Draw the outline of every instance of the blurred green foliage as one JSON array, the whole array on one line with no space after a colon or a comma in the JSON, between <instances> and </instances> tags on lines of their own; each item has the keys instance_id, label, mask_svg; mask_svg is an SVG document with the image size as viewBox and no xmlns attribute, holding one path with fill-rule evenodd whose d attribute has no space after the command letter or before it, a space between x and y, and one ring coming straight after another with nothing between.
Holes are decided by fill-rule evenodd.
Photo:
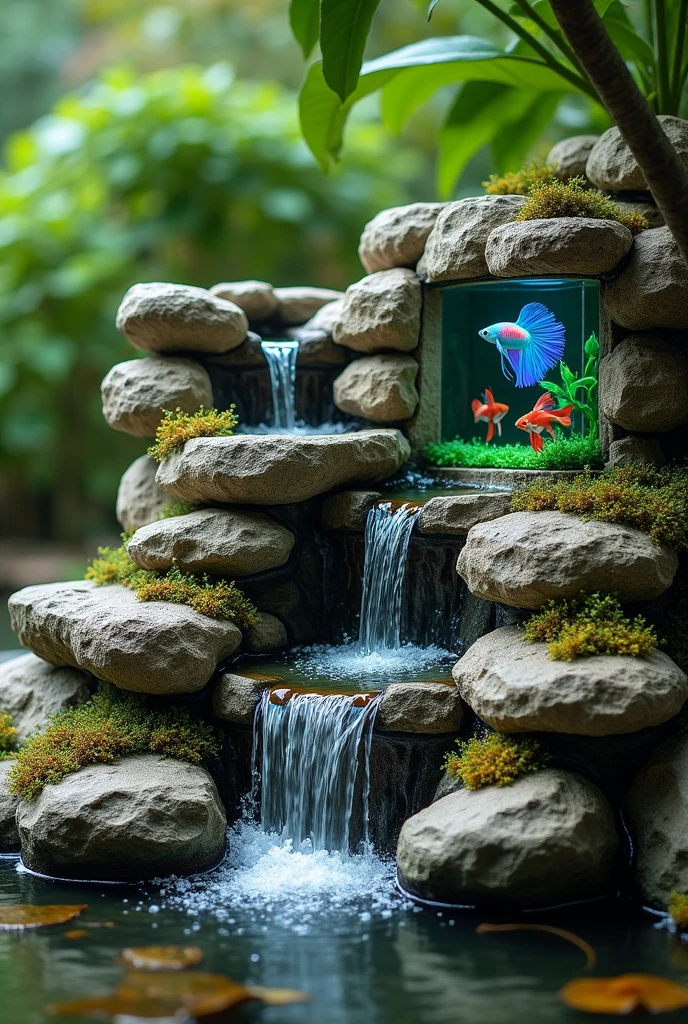
<instances>
[{"instance_id":1,"label":"blurred green foliage","mask_svg":"<svg viewBox=\"0 0 688 1024\"><path fill-rule=\"evenodd\" d=\"M228 65L186 66L139 76L127 69L109 70L83 91L62 97L50 114L6 142L6 169L0 173L0 524L8 532L45 532L61 538L77 537L110 521L117 480L130 460L143 451L143 443L106 429L100 409L99 381L112 364L134 354L114 328L114 314L125 289L138 280L169 280L209 286L220 279L263 278L278 284L310 283L340 287L362 275L355 251L362 226L378 209L409 200L404 184L417 172L419 158L396 147L393 161L379 128L363 120L354 125L341 174L324 178L300 137L294 97L276 83L235 81Z\"/></svg>"}]
</instances>

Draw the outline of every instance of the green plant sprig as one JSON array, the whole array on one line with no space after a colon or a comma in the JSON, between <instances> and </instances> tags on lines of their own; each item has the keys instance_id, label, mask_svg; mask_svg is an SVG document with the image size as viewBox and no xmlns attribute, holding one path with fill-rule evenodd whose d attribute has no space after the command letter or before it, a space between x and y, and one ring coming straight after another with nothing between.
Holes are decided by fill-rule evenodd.
<instances>
[{"instance_id":1,"label":"green plant sprig","mask_svg":"<svg viewBox=\"0 0 688 1024\"><path fill-rule=\"evenodd\" d=\"M559 368L562 381L561 385L545 380L539 382L539 386L553 394L560 401L560 407L570 404L574 405L585 417L589 431L597 431L598 425L598 413L597 402L593 398L593 394L598 384L599 344L594 331L587 340L584 347L586 362L582 377L578 378L562 359L559 364ZM580 390L585 391L585 397L582 401L577 395Z\"/></svg>"},{"instance_id":2,"label":"green plant sprig","mask_svg":"<svg viewBox=\"0 0 688 1024\"><path fill-rule=\"evenodd\" d=\"M188 414L178 408L174 411L166 410L156 430L155 442L148 450L148 455L159 462L178 448L182 448L189 439L200 437L231 436L238 421L235 412L235 406L231 405L229 409L221 411L213 408L207 410L201 405L196 413Z\"/></svg>"},{"instance_id":3,"label":"green plant sprig","mask_svg":"<svg viewBox=\"0 0 688 1024\"><path fill-rule=\"evenodd\" d=\"M520 776L532 773L548 765L551 757L536 740L496 733L490 733L485 738L473 737L467 741L456 740L458 752L451 751L446 754L443 765L444 770L452 777L461 779L468 790L475 790L492 785L501 787L511 784Z\"/></svg>"},{"instance_id":4,"label":"green plant sprig","mask_svg":"<svg viewBox=\"0 0 688 1024\"><path fill-rule=\"evenodd\" d=\"M583 593L573 598L550 601L526 623L522 639L527 642L542 642L547 644L550 656L555 660L573 661L575 658L600 654L615 655L647 656L657 648L658 640L654 630L640 614L632 619L625 616L616 598L598 593L589 594Z\"/></svg>"}]
</instances>

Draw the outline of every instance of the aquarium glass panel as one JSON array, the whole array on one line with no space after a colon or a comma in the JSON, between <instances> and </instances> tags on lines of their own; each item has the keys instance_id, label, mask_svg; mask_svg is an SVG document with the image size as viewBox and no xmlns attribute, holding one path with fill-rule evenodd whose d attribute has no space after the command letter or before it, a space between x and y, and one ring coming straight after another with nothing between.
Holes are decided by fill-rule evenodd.
<instances>
[{"instance_id":1,"label":"aquarium glass panel","mask_svg":"<svg viewBox=\"0 0 688 1024\"><path fill-rule=\"evenodd\" d=\"M593 331L599 338L599 285L597 281L574 279L525 279L519 280L477 282L449 287L442 290L442 339L441 382L442 439L449 440L459 437L465 440L475 437L486 441L489 422L474 422L473 401L482 401L482 394L489 388L497 405L508 406L508 411L499 410L501 433L495 428L491 444L530 443L529 434L515 425L517 420L534 408L543 391L537 382L529 386L518 387L505 374L497 345L491 343L479 332L498 324L518 323L520 311L529 303L541 303L564 328L564 362L577 378L582 376L585 364L584 343ZM556 361L543 375L545 380L562 385L560 362ZM585 433L584 416L574 409L571 427L565 430ZM514 376L514 367L505 356L504 365L507 374ZM510 345L508 328L500 337L504 347ZM515 337L515 344L522 344L524 339Z\"/></svg>"}]
</instances>

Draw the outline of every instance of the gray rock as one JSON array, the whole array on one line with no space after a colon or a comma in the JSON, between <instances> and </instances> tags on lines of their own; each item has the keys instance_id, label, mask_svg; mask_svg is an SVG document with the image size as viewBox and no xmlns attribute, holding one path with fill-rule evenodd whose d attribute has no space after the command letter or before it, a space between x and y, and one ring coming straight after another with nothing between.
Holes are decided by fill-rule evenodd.
<instances>
[{"instance_id":1,"label":"gray rock","mask_svg":"<svg viewBox=\"0 0 688 1024\"><path fill-rule=\"evenodd\" d=\"M213 400L212 388L208 372L195 361L181 358L153 356L119 363L108 372L101 385L104 418L111 428L141 437L153 437L165 411L180 409L187 413L195 413L201 405L211 408Z\"/></svg>"},{"instance_id":2,"label":"gray rock","mask_svg":"<svg viewBox=\"0 0 688 1024\"><path fill-rule=\"evenodd\" d=\"M21 801L17 815L23 862L31 869L54 877L122 881L138 881L171 874L184 875L206 870L218 862L224 850L226 818L215 784L207 771L201 767L153 755L140 755L109 765L91 765L53 785L47 785L32 802Z\"/></svg>"},{"instance_id":3,"label":"gray rock","mask_svg":"<svg viewBox=\"0 0 688 1024\"><path fill-rule=\"evenodd\" d=\"M258 323L268 320L277 310L279 301L271 284L261 281L251 280L236 282L222 282L213 286L210 290L213 295L233 303L244 311L249 321Z\"/></svg>"},{"instance_id":4,"label":"gray rock","mask_svg":"<svg viewBox=\"0 0 688 1024\"><path fill-rule=\"evenodd\" d=\"M406 820L399 839L397 858L400 881L407 890L425 899L460 904L493 902L530 907L573 901L603 893L609 882L618 844L612 811L599 789L581 776L548 768L520 778L507 787L489 787L474 791L459 789Z\"/></svg>"},{"instance_id":5,"label":"gray rock","mask_svg":"<svg viewBox=\"0 0 688 1024\"><path fill-rule=\"evenodd\" d=\"M332 337L334 333L335 326L340 318L344 305L345 299L343 295L341 298L329 302L322 306L303 326L302 330L305 332L312 332L321 331Z\"/></svg>"},{"instance_id":6,"label":"gray rock","mask_svg":"<svg viewBox=\"0 0 688 1024\"><path fill-rule=\"evenodd\" d=\"M8 774L14 763L13 759L0 760L0 854L19 852L20 846L19 835L16 822L16 812L19 805L19 799L8 792Z\"/></svg>"},{"instance_id":7,"label":"gray rock","mask_svg":"<svg viewBox=\"0 0 688 1024\"><path fill-rule=\"evenodd\" d=\"M213 693L212 703L215 717L233 724L249 726L253 724L256 707L260 702L262 694L265 689L283 682L280 678L257 674L246 675L236 672L225 672L220 677Z\"/></svg>"},{"instance_id":8,"label":"gray rock","mask_svg":"<svg viewBox=\"0 0 688 1024\"><path fill-rule=\"evenodd\" d=\"M501 733L552 732L588 736L606 736L630 733L666 722L678 713L688 697L688 678L667 655L657 650L645 657L598 655L578 658L571 662L550 659L546 644L524 642L520 627L506 626L479 638L456 664L453 673L461 696L481 719Z\"/></svg>"},{"instance_id":9,"label":"gray rock","mask_svg":"<svg viewBox=\"0 0 688 1024\"><path fill-rule=\"evenodd\" d=\"M249 653L259 655L278 652L287 646L288 640L286 628L279 618L266 612L258 611L258 623L246 630L243 637L242 648Z\"/></svg>"},{"instance_id":10,"label":"gray rock","mask_svg":"<svg viewBox=\"0 0 688 1024\"><path fill-rule=\"evenodd\" d=\"M658 208L651 201L643 201L621 200L617 199L616 204L620 211L624 215L639 214L645 217L648 222L648 228L654 228L664 226L664 219Z\"/></svg>"},{"instance_id":11,"label":"gray rock","mask_svg":"<svg viewBox=\"0 0 688 1024\"><path fill-rule=\"evenodd\" d=\"M449 204L442 210L428 239L423 259L422 277L431 282L477 278L487 276L489 272L485 256L485 247L489 236L496 227L509 222L513 222L526 200L523 196L488 195L468 198Z\"/></svg>"},{"instance_id":12,"label":"gray rock","mask_svg":"<svg viewBox=\"0 0 688 1024\"><path fill-rule=\"evenodd\" d=\"M368 513L382 497L382 493L378 491L346 491L337 493L326 498L323 502L321 508L321 522L324 530L333 530L364 531Z\"/></svg>"},{"instance_id":13,"label":"gray rock","mask_svg":"<svg viewBox=\"0 0 688 1024\"><path fill-rule=\"evenodd\" d=\"M617 127L612 127L605 132L594 145L590 153L586 168L587 177L602 190L613 192L647 190L647 184L635 159ZM682 161L688 167L688 121L671 115L660 115L659 120L662 127Z\"/></svg>"},{"instance_id":14,"label":"gray rock","mask_svg":"<svg viewBox=\"0 0 688 1024\"><path fill-rule=\"evenodd\" d=\"M143 569L161 570L176 565L184 572L220 574L243 576L278 567L286 563L294 544L294 535L275 520L262 514L231 509L204 508L187 514L168 518L144 527L137 531L127 545L129 556Z\"/></svg>"},{"instance_id":15,"label":"gray rock","mask_svg":"<svg viewBox=\"0 0 688 1024\"><path fill-rule=\"evenodd\" d=\"M413 271L401 267L372 274L351 285L348 289L337 321L334 326L334 339L336 343L361 352L372 352L388 349L407 352L417 347L420 335L421 304L422 300L420 281Z\"/></svg>"},{"instance_id":16,"label":"gray rock","mask_svg":"<svg viewBox=\"0 0 688 1024\"><path fill-rule=\"evenodd\" d=\"M354 360L340 373L333 383L334 404L341 410L357 417L381 423L402 421L411 418L418 404L419 398L415 383L420 365L411 355L373 355Z\"/></svg>"},{"instance_id":17,"label":"gray rock","mask_svg":"<svg viewBox=\"0 0 688 1024\"><path fill-rule=\"evenodd\" d=\"M423 505L417 526L418 531L423 534L462 535L467 533L471 528L479 523L489 521L508 514L511 501L511 492L502 492L476 491L475 493L452 496L441 496L432 498Z\"/></svg>"},{"instance_id":18,"label":"gray rock","mask_svg":"<svg viewBox=\"0 0 688 1024\"><path fill-rule=\"evenodd\" d=\"M363 231L358 250L359 257L368 274L396 267L413 267L422 256L427 239L440 212L446 204L419 202L408 205L383 210L367 223Z\"/></svg>"},{"instance_id":19,"label":"gray rock","mask_svg":"<svg viewBox=\"0 0 688 1024\"><path fill-rule=\"evenodd\" d=\"M100 586L88 580L26 587L11 596L9 603L12 626L23 645L53 665L79 667L126 690L155 694L189 693L200 689L209 681L218 663L238 649L242 634L232 622L207 617L184 605L161 602L140 602L128 588L117 585Z\"/></svg>"},{"instance_id":20,"label":"gray rock","mask_svg":"<svg viewBox=\"0 0 688 1024\"><path fill-rule=\"evenodd\" d=\"M599 370L600 410L609 421L630 431L643 432L662 432L670 430L688 419L688 358L678 349L661 338L650 335L629 335L601 360Z\"/></svg>"},{"instance_id":21,"label":"gray rock","mask_svg":"<svg viewBox=\"0 0 688 1024\"><path fill-rule=\"evenodd\" d=\"M394 683L386 689L375 718L375 727L376 731L429 734L450 733L458 732L462 721L461 703L454 686L440 681L412 681L403 683Z\"/></svg>"},{"instance_id":22,"label":"gray rock","mask_svg":"<svg viewBox=\"0 0 688 1024\"><path fill-rule=\"evenodd\" d=\"M433 803L457 791L465 788L464 784L462 779L450 775L445 771L442 775L433 798Z\"/></svg>"},{"instance_id":23,"label":"gray rock","mask_svg":"<svg viewBox=\"0 0 688 1024\"><path fill-rule=\"evenodd\" d=\"M124 473L121 479L117 495L116 510L117 519L125 532L129 533L159 519L162 511L170 502L170 497L156 484L157 462L148 455L144 455L135 460Z\"/></svg>"},{"instance_id":24,"label":"gray rock","mask_svg":"<svg viewBox=\"0 0 688 1024\"><path fill-rule=\"evenodd\" d=\"M150 352L176 352L180 351L213 352L225 352L240 345L246 338L248 323L245 313L233 303L219 298L204 289L186 285L153 282L134 285L125 295L117 314L116 325L134 347Z\"/></svg>"},{"instance_id":25,"label":"gray rock","mask_svg":"<svg viewBox=\"0 0 688 1024\"><path fill-rule=\"evenodd\" d=\"M620 439L611 443L609 450L609 460L608 465L612 468L640 463L659 468L665 465L666 461L659 442L654 439L629 436Z\"/></svg>"},{"instance_id":26,"label":"gray rock","mask_svg":"<svg viewBox=\"0 0 688 1024\"><path fill-rule=\"evenodd\" d=\"M287 325L296 325L303 324L310 320L321 307L343 297L343 293L332 289L307 286L277 288L273 289L278 300L278 306L275 315L280 322Z\"/></svg>"},{"instance_id":27,"label":"gray rock","mask_svg":"<svg viewBox=\"0 0 688 1024\"><path fill-rule=\"evenodd\" d=\"M655 328L688 328L688 270L667 227L661 227L644 231L636 236L628 263L619 276L605 287L603 301L606 311L620 325L631 330L643 330Z\"/></svg>"},{"instance_id":28,"label":"gray rock","mask_svg":"<svg viewBox=\"0 0 688 1024\"><path fill-rule=\"evenodd\" d=\"M581 590L612 592L623 602L653 599L669 589L679 563L672 549L655 544L648 535L636 529L616 524L581 520L575 516L553 511L538 512L517 512L473 527L459 556L457 570L475 596L519 608L538 609L549 599L575 596Z\"/></svg>"},{"instance_id":29,"label":"gray rock","mask_svg":"<svg viewBox=\"0 0 688 1024\"><path fill-rule=\"evenodd\" d=\"M12 724L18 731L17 742L22 745L29 736L42 730L53 715L84 702L90 696L84 673L78 669L67 667L56 667L33 654L29 653L0 665L0 713L11 714Z\"/></svg>"},{"instance_id":30,"label":"gray rock","mask_svg":"<svg viewBox=\"0 0 688 1024\"><path fill-rule=\"evenodd\" d=\"M549 152L544 163L555 168L559 177L565 180L571 177L582 176L586 174L586 166L592 148L599 139L598 135L587 134L570 137L562 140L555 144Z\"/></svg>"},{"instance_id":31,"label":"gray rock","mask_svg":"<svg viewBox=\"0 0 688 1024\"><path fill-rule=\"evenodd\" d=\"M605 274L612 271L629 251L633 243L633 236L627 227L615 221L580 217L560 217L511 223L495 228L487 240L485 255L489 270L494 276L506 278L528 276L542 276L562 274L592 276Z\"/></svg>"},{"instance_id":32,"label":"gray rock","mask_svg":"<svg viewBox=\"0 0 688 1024\"><path fill-rule=\"evenodd\" d=\"M170 495L183 500L208 500L232 503L261 504L282 504L301 501L347 484L380 480L392 475L409 458L410 446L399 430L375 429L337 435L242 435L191 439L179 452L172 453L159 465L157 481Z\"/></svg>"}]
</instances>

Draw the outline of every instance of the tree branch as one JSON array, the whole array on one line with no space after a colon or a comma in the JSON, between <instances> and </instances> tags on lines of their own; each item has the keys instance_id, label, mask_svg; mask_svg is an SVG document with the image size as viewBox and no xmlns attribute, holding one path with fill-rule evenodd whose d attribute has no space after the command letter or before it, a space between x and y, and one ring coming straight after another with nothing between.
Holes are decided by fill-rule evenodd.
<instances>
[{"instance_id":1,"label":"tree branch","mask_svg":"<svg viewBox=\"0 0 688 1024\"><path fill-rule=\"evenodd\" d=\"M684 260L688 266L688 169L682 163L645 98L639 89L619 52L611 40L591 0L549 0L559 24L586 71L607 111L614 120L637 162Z\"/></svg>"}]
</instances>

